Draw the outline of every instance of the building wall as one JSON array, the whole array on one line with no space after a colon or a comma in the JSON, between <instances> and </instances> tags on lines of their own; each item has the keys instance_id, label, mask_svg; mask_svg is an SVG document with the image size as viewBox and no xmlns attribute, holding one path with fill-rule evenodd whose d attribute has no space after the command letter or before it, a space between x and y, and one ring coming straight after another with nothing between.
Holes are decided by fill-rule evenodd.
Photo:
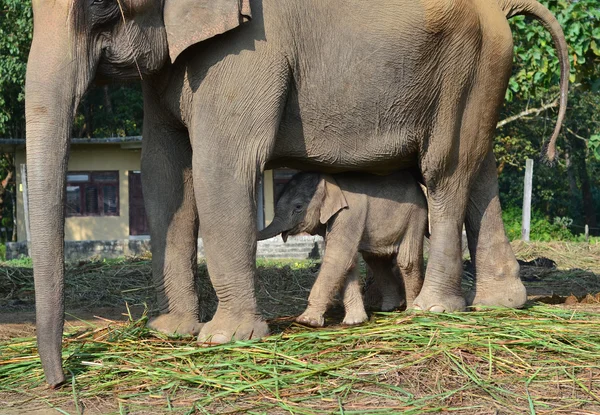
<instances>
[{"instance_id":1,"label":"building wall","mask_svg":"<svg viewBox=\"0 0 600 415\"><path fill-rule=\"evenodd\" d=\"M120 183L119 193L120 215L103 217L99 216L79 217L68 217L65 221L65 240L70 241L99 240L120 240L129 238L129 185L128 171L140 170L140 149L124 149L118 144L87 144L85 145L72 145L68 167L68 171L111 171L118 170ZM18 149L15 155L17 194L17 241L26 241L21 172L21 165L25 163L25 149ZM273 173L270 169L264 172L263 188L265 225L270 224L274 216L274 196Z\"/></svg>"},{"instance_id":2,"label":"building wall","mask_svg":"<svg viewBox=\"0 0 600 415\"><path fill-rule=\"evenodd\" d=\"M68 171L95 171L99 170L110 171L118 170L120 183L119 194L120 216L94 217L67 217L65 223L65 240L70 241L93 240L112 240L129 238L129 194L128 171L133 170L140 170L140 149L126 150L121 148L120 144L104 144L100 145L72 145L68 167ZM17 191L17 231L18 241L26 241L26 236L23 203L23 196L20 166L25 163L25 150L17 150L15 157Z\"/></svg>"}]
</instances>

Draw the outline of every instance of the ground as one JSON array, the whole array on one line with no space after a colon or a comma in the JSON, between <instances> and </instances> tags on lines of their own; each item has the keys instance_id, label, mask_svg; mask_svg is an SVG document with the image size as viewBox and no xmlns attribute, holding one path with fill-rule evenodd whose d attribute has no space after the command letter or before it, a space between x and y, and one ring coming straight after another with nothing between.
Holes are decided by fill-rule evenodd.
<instances>
[{"instance_id":1,"label":"ground","mask_svg":"<svg viewBox=\"0 0 600 415\"><path fill-rule=\"evenodd\" d=\"M29 262L0 265L0 414L75 414L250 413L255 414L312 413L395 413L412 414L450 412L469 414L547 413L600 414L600 295L600 245L553 243L514 243L518 258L523 261L521 273L531 298L525 310L492 310L440 315L425 313L375 313L367 324L351 328L340 327L341 309L333 310L324 329L308 329L292 323L293 317L303 310L319 264L303 261L259 262L257 289L261 306L274 334L261 341L240 342L214 347L198 347L192 338L168 339L145 328L146 314L152 314L154 301L149 258L73 263L67 267L67 323L63 359L69 382L56 392L45 387L34 340L32 273ZM217 305L206 274L206 266L200 263L198 283L203 305L201 319L208 319ZM473 284L469 261L465 261L464 290Z\"/></svg>"}]
</instances>

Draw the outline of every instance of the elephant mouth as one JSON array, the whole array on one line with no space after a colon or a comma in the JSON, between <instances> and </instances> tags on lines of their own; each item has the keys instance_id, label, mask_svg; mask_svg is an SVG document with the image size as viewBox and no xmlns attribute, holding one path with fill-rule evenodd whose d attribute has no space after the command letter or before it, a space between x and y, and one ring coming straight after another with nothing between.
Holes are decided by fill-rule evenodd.
<instances>
[{"instance_id":1,"label":"elephant mouth","mask_svg":"<svg viewBox=\"0 0 600 415\"><path fill-rule=\"evenodd\" d=\"M289 232L290 231L283 231L281 234L282 239L284 243L286 243L288 238Z\"/></svg>"}]
</instances>

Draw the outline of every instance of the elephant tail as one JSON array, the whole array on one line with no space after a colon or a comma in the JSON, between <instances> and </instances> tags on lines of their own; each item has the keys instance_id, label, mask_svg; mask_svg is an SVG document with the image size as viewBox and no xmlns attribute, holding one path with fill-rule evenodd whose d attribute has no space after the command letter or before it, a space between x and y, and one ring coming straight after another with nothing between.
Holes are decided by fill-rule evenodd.
<instances>
[{"instance_id":1,"label":"elephant tail","mask_svg":"<svg viewBox=\"0 0 600 415\"><path fill-rule=\"evenodd\" d=\"M535 0L497 0L500 6L507 18L519 15L524 15L532 17L541 22L550 33L556 48L561 70L560 83L559 110L558 116L554 131L549 141L546 145L543 152L543 156L552 164L556 155L556 141L563 123L567 106L567 100L570 66L568 56L568 48L563 31L558 21L547 8Z\"/></svg>"}]
</instances>

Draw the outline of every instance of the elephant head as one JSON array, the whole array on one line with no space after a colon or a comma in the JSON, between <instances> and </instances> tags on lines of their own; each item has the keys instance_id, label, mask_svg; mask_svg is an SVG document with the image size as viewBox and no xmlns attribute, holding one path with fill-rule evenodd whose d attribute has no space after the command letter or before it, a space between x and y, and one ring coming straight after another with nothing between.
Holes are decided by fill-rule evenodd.
<instances>
[{"instance_id":1,"label":"elephant head","mask_svg":"<svg viewBox=\"0 0 600 415\"><path fill-rule=\"evenodd\" d=\"M348 207L345 196L333 177L327 174L309 173L298 173L292 177L283 190L276 204L274 219L269 226L258 233L258 240L265 240L281 233L284 243L289 235L295 235L305 232L313 235L321 233L325 226L339 211Z\"/></svg>"},{"instance_id":2,"label":"elephant head","mask_svg":"<svg viewBox=\"0 0 600 415\"><path fill-rule=\"evenodd\" d=\"M27 68L26 83L27 157L31 238L31 251L33 260L36 300L38 347L47 382L54 387L65 381L61 366L61 346L64 312L64 267L63 252L65 181L72 124L79 101L92 82L100 78L141 79L163 70L187 48L196 43L234 28L250 17L249 0L33 0L34 24L34 35Z\"/></svg>"}]
</instances>

